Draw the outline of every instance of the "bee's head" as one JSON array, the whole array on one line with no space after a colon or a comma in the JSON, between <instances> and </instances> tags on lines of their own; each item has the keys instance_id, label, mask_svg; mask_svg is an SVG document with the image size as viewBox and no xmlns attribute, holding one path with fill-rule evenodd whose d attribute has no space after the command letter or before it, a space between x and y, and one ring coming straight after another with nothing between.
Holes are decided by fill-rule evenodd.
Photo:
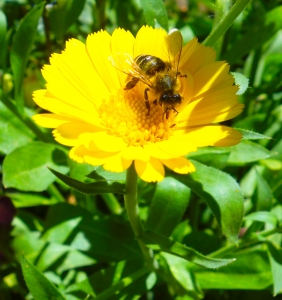
<instances>
[{"instance_id":1,"label":"bee's head","mask_svg":"<svg viewBox=\"0 0 282 300\"><path fill-rule=\"evenodd\" d=\"M167 106L173 106L181 103L182 102L182 98L180 94L171 92L167 92L160 95L159 101L162 105Z\"/></svg>"}]
</instances>

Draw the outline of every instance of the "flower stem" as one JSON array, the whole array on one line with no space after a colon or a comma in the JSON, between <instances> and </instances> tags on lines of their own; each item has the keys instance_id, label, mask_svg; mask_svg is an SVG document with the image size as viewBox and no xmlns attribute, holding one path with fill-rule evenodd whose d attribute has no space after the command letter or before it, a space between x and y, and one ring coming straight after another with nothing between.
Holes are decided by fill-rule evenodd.
<instances>
[{"instance_id":1,"label":"flower stem","mask_svg":"<svg viewBox=\"0 0 282 300\"><path fill-rule=\"evenodd\" d=\"M154 268L155 263L154 262L153 251L145 246L145 245L142 241L137 238L144 233L144 230L139 216L139 212L137 198L137 181L138 177L133 164L127 169L126 180L126 193L124 197L126 210L128 215L129 221L133 230L135 237L136 237L140 247L147 262L150 266Z\"/></svg>"},{"instance_id":2,"label":"flower stem","mask_svg":"<svg viewBox=\"0 0 282 300\"><path fill-rule=\"evenodd\" d=\"M235 20L244 9L251 1L252 0L237 0L228 13L218 24L210 34L205 40L203 43L206 46L214 46L214 45L224 34L233 23Z\"/></svg>"}]
</instances>

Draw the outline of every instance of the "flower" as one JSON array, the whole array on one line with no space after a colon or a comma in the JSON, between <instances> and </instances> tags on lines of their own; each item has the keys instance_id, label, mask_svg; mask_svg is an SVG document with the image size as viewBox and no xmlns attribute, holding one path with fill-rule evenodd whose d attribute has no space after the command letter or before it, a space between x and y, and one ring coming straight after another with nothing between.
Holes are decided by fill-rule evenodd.
<instances>
[{"instance_id":1,"label":"flower","mask_svg":"<svg viewBox=\"0 0 282 300\"><path fill-rule=\"evenodd\" d=\"M165 174L165 166L180 174L185 174L195 171L193 164L184 156L200 147L211 146L232 146L238 144L242 136L238 131L218 123L235 117L242 111L243 105L239 103L236 94L238 88L229 72L229 65L223 61L215 62L215 50L199 44L195 37L182 48L178 71L184 76L179 78L180 83L179 92L183 99L176 112L171 109L164 113L164 108L157 104L152 95L153 91L149 88L150 113L145 103L144 90L149 86L139 80L134 88L126 90L124 88L130 77L114 67L109 59L118 53L125 53L130 57L134 58L142 54L153 55L167 62L169 51L167 41L168 35L164 30L143 26L134 38L131 33L120 28L115 30L111 37L105 30L89 35L85 44L75 39L68 40L66 48L61 54L53 54L50 60L50 64L43 67L42 74L47 82L46 89L34 91L34 100L40 107L52 113L37 114L33 118L36 123L47 128L54 128L53 133L56 141L64 145L72 147L69 153L70 158L80 163L86 163L97 166L102 165L107 171L121 172L127 169L133 163L140 178L147 182L161 181Z\"/></svg>"}]
</instances>

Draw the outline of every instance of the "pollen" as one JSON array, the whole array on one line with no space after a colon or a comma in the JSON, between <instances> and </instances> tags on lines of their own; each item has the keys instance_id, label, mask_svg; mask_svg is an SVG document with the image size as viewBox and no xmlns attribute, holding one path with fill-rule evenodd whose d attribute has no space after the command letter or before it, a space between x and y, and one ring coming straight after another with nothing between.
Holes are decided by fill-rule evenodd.
<instances>
[{"instance_id":1,"label":"pollen","mask_svg":"<svg viewBox=\"0 0 282 300\"><path fill-rule=\"evenodd\" d=\"M115 93L111 94L110 98L103 101L100 107L99 111L103 126L108 129L108 134L122 138L128 145L137 146L142 146L150 143L154 143L166 140L173 134L176 126L176 116L174 112L171 112L167 115L161 106L154 101L150 101L150 112L146 106L144 98L144 91L140 88L133 88L135 89L127 90L120 89Z\"/></svg>"}]
</instances>

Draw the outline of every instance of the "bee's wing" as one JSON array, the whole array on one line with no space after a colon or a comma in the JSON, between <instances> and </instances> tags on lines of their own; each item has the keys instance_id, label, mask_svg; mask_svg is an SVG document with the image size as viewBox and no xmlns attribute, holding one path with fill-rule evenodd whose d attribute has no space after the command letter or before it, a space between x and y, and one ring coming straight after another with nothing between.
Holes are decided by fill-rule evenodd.
<instances>
[{"instance_id":1,"label":"bee's wing","mask_svg":"<svg viewBox=\"0 0 282 300\"><path fill-rule=\"evenodd\" d=\"M117 53L114 55L109 57L109 60L113 66L122 72L130 76L137 78L144 83L150 86L152 85L152 84L149 78L136 63L132 57L127 53Z\"/></svg>"},{"instance_id":2,"label":"bee's wing","mask_svg":"<svg viewBox=\"0 0 282 300\"><path fill-rule=\"evenodd\" d=\"M181 33L178 29L172 29L168 34L167 39L167 43L169 54L170 60L174 66L177 71L178 71L178 67L180 59L182 48L182 41L183 41Z\"/></svg>"}]
</instances>

